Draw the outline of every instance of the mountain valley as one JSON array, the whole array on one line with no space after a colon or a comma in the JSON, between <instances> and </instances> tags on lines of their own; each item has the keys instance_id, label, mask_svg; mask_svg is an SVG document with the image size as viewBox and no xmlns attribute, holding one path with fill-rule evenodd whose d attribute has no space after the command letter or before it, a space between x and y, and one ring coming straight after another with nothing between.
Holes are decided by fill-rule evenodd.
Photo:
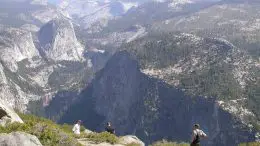
<instances>
[{"instance_id":1,"label":"mountain valley","mask_svg":"<svg viewBox=\"0 0 260 146\"><path fill-rule=\"evenodd\" d=\"M0 8L0 99L16 110L25 113L29 113L48 118L61 124L66 123L72 124L80 118L88 129L101 132L106 122L111 121L116 128L118 135L135 135L147 144L163 139L189 142L193 123L199 123L209 138L201 143L208 146L236 146L241 143L246 142L260 141L260 67L259 16L260 2L245 0L129 0L65 0L55 5L43 0L1 0Z\"/></svg>"}]
</instances>

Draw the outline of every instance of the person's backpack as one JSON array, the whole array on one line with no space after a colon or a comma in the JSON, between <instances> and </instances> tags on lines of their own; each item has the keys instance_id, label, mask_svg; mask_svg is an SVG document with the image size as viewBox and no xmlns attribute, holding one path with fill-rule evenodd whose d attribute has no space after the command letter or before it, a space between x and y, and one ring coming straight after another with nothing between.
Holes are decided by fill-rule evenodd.
<instances>
[{"instance_id":1,"label":"person's backpack","mask_svg":"<svg viewBox=\"0 0 260 146\"><path fill-rule=\"evenodd\" d=\"M199 144L200 143L200 139L199 132L197 132L195 139L192 143L193 144Z\"/></svg>"}]
</instances>

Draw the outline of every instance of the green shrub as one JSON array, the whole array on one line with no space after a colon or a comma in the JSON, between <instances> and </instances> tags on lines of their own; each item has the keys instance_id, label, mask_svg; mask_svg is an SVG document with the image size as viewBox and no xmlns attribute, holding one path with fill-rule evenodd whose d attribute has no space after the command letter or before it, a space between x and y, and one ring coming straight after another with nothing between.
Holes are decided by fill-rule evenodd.
<instances>
[{"instance_id":1,"label":"green shrub","mask_svg":"<svg viewBox=\"0 0 260 146\"><path fill-rule=\"evenodd\" d=\"M167 140L164 140L156 142L149 146L189 146L189 144L185 143L180 143L172 142L168 142Z\"/></svg>"},{"instance_id":2,"label":"green shrub","mask_svg":"<svg viewBox=\"0 0 260 146\"><path fill-rule=\"evenodd\" d=\"M140 146L140 144L136 143L132 143L125 145L126 146Z\"/></svg>"},{"instance_id":3,"label":"green shrub","mask_svg":"<svg viewBox=\"0 0 260 146\"><path fill-rule=\"evenodd\" d=\"M29 129L31 129L29 125L26 124L16 123L17 122L10 124L5 125L7 126L5 127L0 126L0 133L10 133L14 131L22 131L27 132L31 130Z\"/></svg>"},{"instance_id":4,"label":"green shrub","mask_svg":"<svg viewBox=\"0 0 260 146\"><path fill-rule=\"evenodd\" d=\"M240 146L260 146L260 142L252 142L248 143L244 143L238 145Z\"/></svg>"},{"instance_id":5,"label":"green shrub","mask_svg":"<svg viewBox=\"0 0 260 146\"><path fill-rule=\"evenodd\" d=\"M66 132L70 133L72 131L73 127L72 125L64 124L59 127L64 130Z\"/></svg>"},{"instance_id":6,"label":"green shrub","mask_svg":"<svg viewBox=\"0 0 260 146\"><path fill-rule=\"evenodd\" d=\"M0 133L9 133L19 131L25 132L36 136L44 146L79 146L79 145L72 132L65 128L69 127L61 126L56 124L52 121L47 119L42 118L31 115L19 114L19 116L23 119L24 123L25 124L18 123L14 123L8 124L4 127L0 126Z\"/></svg>"}]
</instances>

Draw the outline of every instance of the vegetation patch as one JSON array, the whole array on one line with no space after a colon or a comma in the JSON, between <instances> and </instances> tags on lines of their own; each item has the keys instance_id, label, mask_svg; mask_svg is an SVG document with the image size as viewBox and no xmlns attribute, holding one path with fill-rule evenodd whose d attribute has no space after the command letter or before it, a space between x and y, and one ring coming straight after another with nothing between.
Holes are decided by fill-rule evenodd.
<instances>
[{"instance_id":1,"label":"vegetation patch","mask_svg":"<svg viewBox=\"0 0 260 146\"><path fill-rule=\"evenodd\" d=\"M9 133L19 131L25 132L36 136L44 146L80 146L80 145L72 132L68 130L69 126L65 125L59 125L50 120L30 115L19 114L19 116L23 119L24 123L24 124L19 123L15 123L9 124L4 127L0 126L0 133Z\"/></svg>"},{"instance_id":2,"label":"vegetation patch","mask_svg":"<svg viewBox=\"0 0 260 146\"><path fill-rule=\"evenodd\" d=\"M67 124L59 125L54 122L50 120L32 115L19 114L19 115L22 119L24 122L24 124L20 123L11 123L7 125L4 127L0 126L0 133L8 133L15 132L19 131L28 133L36 136L44 146L81 146L81 144L76 140L81 138L85 138L90 141L97 143L101 143L105 142L107 143L114 144L118 143L119 139L118 137L112 134L106 132L98 133L92 133L88 134L84 133L86 127L82 126L81 127L81 135L76 135L72 133L72 130L73 126ZM136 145L128 145L131 146L138 146Z\"/></svg>"},{"instance_id":3,"label":"vegetation patch","mask_svg":"<svg viewBox=\"0 0 260 146\"><path fill-rule=\"evenodd\" d=\"M127 146L142 146L140 144L136 143L131 143L129 144L125 145Z\"/></svg>"},{"instance_id":4,"label":"vegetation patch","mask_svg":"<svg viewBox=\"0 0 260 146\"><path fill-rule=\"evenodd\" d=\"M259 146L260 144L260 142L251 142L249 143L244 143L238 145L240 146Z\"/></svg>"}]
</instances>

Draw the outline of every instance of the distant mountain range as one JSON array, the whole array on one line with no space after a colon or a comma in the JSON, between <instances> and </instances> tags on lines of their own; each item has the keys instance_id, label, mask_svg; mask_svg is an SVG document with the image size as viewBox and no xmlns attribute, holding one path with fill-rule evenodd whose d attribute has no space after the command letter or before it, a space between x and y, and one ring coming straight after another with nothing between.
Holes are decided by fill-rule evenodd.
<instances>
[{"instance_id":1,"label":"distant mountain range","mask_svg":"<svg viewBox=\"0 0 260 146\"><path fill-rule=\"evenodd\" d=\"M85 126L92 130L101 131L105 122L111 121L120 135L135 134L148 144L164 138L171 140L184 141L189 141L191 126L195 123L199 123L205 132L211 136L201 144L211 146L235 146L239 143L260 140L260 57L259 27L260 21L260 2L256 0L158 0L138 0L65 0L50 4L45 0L1 0L0 8L0 98L17 110L47 117L61 123L72 123L79 119L83 120Z\"/></svg>"}]
</instances>

